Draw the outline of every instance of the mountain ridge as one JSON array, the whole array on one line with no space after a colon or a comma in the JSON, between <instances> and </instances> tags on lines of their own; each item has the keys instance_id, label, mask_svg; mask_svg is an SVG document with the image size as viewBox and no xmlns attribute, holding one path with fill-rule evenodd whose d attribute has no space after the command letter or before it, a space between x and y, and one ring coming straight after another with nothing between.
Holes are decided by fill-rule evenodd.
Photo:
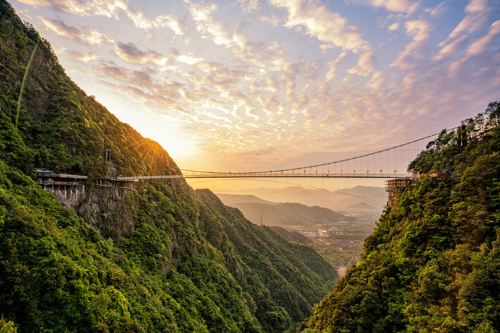
<instances>
[{"instance_id":1,"label":"mountain ridge","mask_svg":"<svg viewBox=\"0 0 500 333\"><path fill-rule=\"evenodd\" d=\"M293 229L302 229L305 227L318 226L331 226L340 221L355 221L355 218L339 213L333 211L327 208L316 206L307 206L302 204L286 202L287 203L277 203L261 199L255 196L222 194L216 194L227 205L240 209L249 220L256 224L264 224L270 226L278 226Z\"/></svg>"},{"instance_id":2,"label":"mountain ridge","mask_svg":"<svg viewBox=\"0 0 500 333\"><path fill-rule=\"evenodd\" d=\"M320 188L306 188L299 186L290 186L283 188L260 188L241 190L236 193L226 193L233 195L255 195L260 198L268 201L282 203L298 203L309 206L320 206L335 211L346 211L348 207L354 203L359 203L366 202L376 208L373 213L381 213L386 203L387 195L384 188L380 187L366 186L357 186L352 188L333 191ZM221 191L218 191L217 194L225 194Z\"/></svg>"}]
</instances>

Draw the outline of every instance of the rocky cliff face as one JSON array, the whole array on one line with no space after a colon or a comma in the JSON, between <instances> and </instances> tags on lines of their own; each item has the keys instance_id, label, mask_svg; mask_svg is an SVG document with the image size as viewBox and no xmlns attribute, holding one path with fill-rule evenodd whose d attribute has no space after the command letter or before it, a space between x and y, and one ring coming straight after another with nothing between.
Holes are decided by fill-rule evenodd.
<instances>
[{"instance_id":1,"label":"rocky cliff face","mask_svg":"<svg viewBox=\"0 0 500 333\"><path fill-rule=\"evenodd\" d=\"M82 200L85 195L85 186L78 187L58 187L60 188L43 187L46 191L54 195L57 200L63 205L68 208L74 209L80 204Z\"/></svg>"},{"instance_id":2,"label":"rocky cliff face","mask_svg":"<svg viewBox=\"0 0 500 333\"><path fill-rule=\"evenodd\" d=\"M110 237L117 241L123 234L131 233L137 218L138 202L139 195L137 188L128 188L122 187L117 184L100 185L94 184L86 187L86 192L79 197L77 203L73 206L75 210L86 222L100 230L105 237Z\"/></svg>"}]
</instances>

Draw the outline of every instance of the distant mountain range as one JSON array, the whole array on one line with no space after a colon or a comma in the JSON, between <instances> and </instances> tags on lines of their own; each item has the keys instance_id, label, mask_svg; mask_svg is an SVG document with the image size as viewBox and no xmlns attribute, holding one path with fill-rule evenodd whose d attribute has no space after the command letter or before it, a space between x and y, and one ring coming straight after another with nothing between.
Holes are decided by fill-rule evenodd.
<instances>
[{"instance_id":1,"label":"distant mountain range","mask_svg":"<svg viewBox=\"0 0 500 333\"><path fill-rule=\"evenodd\" d=\"M327 208L316 206L311 207L297 203L280 203L267 201L253 195L244 195L218 194L218 197L227 205L240 209L247 219L256 224L261 224L269 226L278 226L283 227L289 230L299 230L323 227L328 228L338 224L340 222L356 222L354 217L335 212Z\"/></svg>"},{"instance_id":2,"label":"distant mountain range","mask_svg":"<svg viewBox=\"0 0 500 333\"><path fill-rule=\"evenodd\" d=\"M289 202L298 203L309 206L320 206L338 212L354 214L374 215L378 216L382 212L387 200L387 195L385 189L381 187L363 186L357 186L352 188L333 191L323 189L307 188L296 186L281 188L260 188L241 190L238 191L239 197L231 200L238 200L238 203L259 203L263 204L262 199L274 202L280 202L284 203ZM230 199L226 197L227 201L226 204L231 205Z\"/></svg>"}]
</instances>

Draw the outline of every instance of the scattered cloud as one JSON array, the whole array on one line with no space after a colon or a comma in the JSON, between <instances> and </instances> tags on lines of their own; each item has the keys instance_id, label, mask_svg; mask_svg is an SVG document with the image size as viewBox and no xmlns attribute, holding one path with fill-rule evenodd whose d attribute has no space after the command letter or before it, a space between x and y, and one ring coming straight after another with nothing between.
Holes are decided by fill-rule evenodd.
<instances>
[{"instance_id":1,"label":"scattered cloud","mask_svg":"<svg viewBox=\"0 0 500 333\"><path fill-rule=\"evenodd\" d=\"M271 15L269 16L262 16L258 19L261 19L259 20L274 27L276 27L282 24L283 23L283 19L276 15Z\"/></svg>"},{"instance_id":2,"label":"scattered cloud","mask_svg":"<svg viewBox=\"0 0 500 333\"><path fill-rule=\"evenodd\" d=\"M158 52L153 50L143 50L138 47L132 43L126 43L118 42L115 46L115 51L118 56L123 60L130 63L142 64L153 63L159 65L165 66L168 61L169 61L169 57L164 56Z\"/></svg>"},{"instance_id":3,"label":"scattered cloud","mask_svg":"<svg viewBox=\"0 0 500 333\"><path fill-rule=\"evenodd\" d=\"M500 33L500 20L496 20L496 21L492 23L486 35L482 37L471 43L466 52L466 56L469 57L475 56L485 52L487 48Z\"/></svg>"},{"instance_id":4,"label":"scattered cloud","mask_svg":"<svg viewBox=\"0 0 500 333\"><path fill-rule=\"evenodd\" d=\"M294 0L271 0L272 4L277 7L286 9L288 13L288 17L285 26L289 28L294 28L303 29L306 34L319 40L324 46L331 47L335 46L345 50L356 52L360 52L369 49L368 43L364 40L356 27L351 24L343 17L339 13L329 10L327 7L316 1Z\"/></svg>"},{"instance_id":5,"label":"scattered cloud","mask_svg":"<svg viewBox=\"0 0 500 333\"><path fill-rule=\"evenodd\" d=\"M394 31L398 30L400 28L400 24L399 22L395 22L391 24L388 27L389 30Z\"/></svg>"},{"instance_id":6,"label":"scattered cloud","mask_svg":"<svg viewBox=\"0 0 500 333\"><path fill-rule=\"evenodd\" d=\"M443 59L449 55L454 53L467 42L467 37L466 35L462 35L451 42L443 44L443 45L439 44L442 46L439 50L437 54L435 55L434 60L438 61Z\"/></svg>"},{"instance_id":7,"label":"scattered cloud","mask_svg":"<svg viewBox=\"0 0 500 333\"><path fill-rule=\"evenodd\" d=\"M333 47L337 47L345 51L349 51L358 55L358 60L356 64L346 72L352 75L357 75L365 77L371 77L371 84L380 85L383 80L383 75L375 68L374 55L369 43L362 36L357 27L349 23L347 19L316 1L295 0L291 1L281 0L270 0L275 7L287 9L287 20L284 24L284 27L298 29L311 37L315 38L321 43L320 48L325 49ZM330 76L335 72L330 70Z\"/></svg>"},{"instance_id":8,"label":"scattered cloud","mask_svg":"<svg viewBox=\"0 0 500 333\"><path fill-rule=\"evenodd\" d=\"M237 46L240 48L244 48L247 42L244 36L236 31L231 33L225 30L222 25L213 19L212 15L218 8L213 4L196 4L190 0L185 0L184 2L188 9L194 22L196 23L196 28L205 38L209 38L217 45L221 45L226 47Z\"/></svg>"},{"instance_id":9,"label":"scattered cloud","mask_svg":"<svg viewBox=\"0 0 500 333\"><path fill-rule=\"evenodd\" d=\"M241 0L225 7L214 0L186 0L174 3L157 3L150 12L147 4L134 0L13 0L14 5L20 3L26 17L39 17L34 23L50 40L69 74L91 94L99 96L101 88L115 100L128 100L132 106L129 110L111 109L120 117L131 109L148 110L158 122L171 119L199 144L199 151L205 151L228 167L251 167L260 164L300 162L311 152L335 152L360 149L362 141L365 150L386 145L388 139L402 141L445 126L461 119L498 95L500 59L497 53L500 24L492 19L491 1L471 0L466 5L446 0L434 2L433 7L426 8L423 1L348 0L340 3L322 0ZM452 28L436 19L445 11L459 18ZM354 7L363 15L361 20L346 8L353 4L370 5ZM438 38L442 41L438 46L431 42Z\"/></svg>"},{"instance_id":10,"label":"scattered cloud","mask_svg":"<svg viewBox=\"0 0 500 333\"><path fill-rule=\"evenodd\" d=\"M92 62L98 60L98 57L94 54L92 53L82 52L71 50L64 50L63 52L67 54L72 59L81 62L85 63Z\"/></svg>"},{"instance_id":11,"label":"scattered cloud","mask_svg":"<svg viewBox=\"0 0 500 333\"><path fill-rule=\"evenodd\" d=\"M433 17L437 17L441 15L446 11L447 7L444 0L437 5L431 8L428 8L424 11L427 13L431 16Z\"/></svg>"},{"instance_id":12,"label":"scattered cloud","mask_svg":"<svg viewBox=\"0 0 500 333\"><path fill-rule=\"evenodd\" d=\"M413 56L417 53L419 49L429 37L431 29L429 25L426 21L420 20L410 20L405 23L405 28L406 34L412 38L412 40L405 47L401 53L397 56L395 60L390 66L402 68L408 66L407 59L408 58L413 55Z\"/></svg>"},{"instance_id":13,"label":"scattered cloud","mask_svg":"<svg viewBox=\"0 0 500 333\"><path fill-rule=\"evenodd\" d=\"M117 19L119 13L124 12L134 24L136 28L147 30L156 29L167 27L177 35L184 35L185 31L183 23L176 17L165 15L160 15L153 19L148 18L143 12L132 9L126 0L92 0L88 1L76 0L18 0L19 2L36 7L49 7L56 11L69 13L82 16L102 16Z\"/></svg>"},{"instance_id":14,"label":"scattered cloud","mask_svg":"<svg viewBox=\"0 0 500 333\"><path fill-rule=\"evenodd\" d=\"M18 0L19 2L36 7L49 7L58 12L66 12L78 15L88 16L89 15L95 15L109 17L116 17L118 10L127 8L127 2L120 0L93 0L89 1L73 0Z\"/></svg>"},{"instance_id":15,"label":"scattered cloud","mask_svg":"<svg viewBox=\"0 0 500 333\"><path fill-rule=\"evenodd\" d=\"M470 0L469 4L466 6L465 11L466 15L454 29L450 34L448 38L453 39L457 37L462 33L472 33L478 30L486 21L488 14L488 9L487 0Z\"/></svg>"},{"instance_id":16,"label":"scattered cloud","mask_svg":"<svg viewBox=\"0 0 500 333\"><path fill-rule=\"evenodd\" d=\"M167 27L175 34L181 36L185 34L185 28L182 22L177 18L172 16L166 15L157 16L156 18L152 20L147 18L143 12L131 10L132 9L128 8L126 10L128 16L132 21L136 27L145 30L157 29Z\"/></svg>"},{"instance_id":17,"label":"scattered cloud","mask_svg":"<svg viewBox=\"0 0 500 333\"><path fill-rule=\"evenodd\" d=\"M261 8L260 0L237 0L245 12L252 12L256 11Z\"/></svg>"},{"instance_id":18,"label":"scattered cloud","mask_svg":"<svg viewBox=\"0 0 500 333\"><path fill-rule=\"evenodd\" d=\"M80 42L91 45L100 45L104 43L112 43L113 41L110 37L103 33L95 29L92 29L85 31L80 30L75 27L68 25L61 20L55 19L41 18L41 21L45 27L59 35L69 38L74 39Z\"/></svg>"},{"instance_id":19,"label":"scattered cloud","mask_svg":"<svg viewBox=\"0 0 500 333\"><path fill-rule=\"evenodd\" d=\"M486 34L473 42L469 45L465 52L465 55L457 60L451 63L449 67L449 73L451 77L456 77L457 73L460 71L467 61L473 57L477 56L484 53L490 45L500 33L500 20L497 20L491 24Z\"/></svg>"},{"instance_id":20,"label":"scattered cloud","mask_svg":"<svg viewBox=\"0 0 500 333\"><path fill-rule=\"evenodd\" d=\"M455 27L448 36L448 37L439 44L440 49L434 58L437 61L442 60L464 43L468 37L482 27L487 22L489 9L487 0L471 0L465 8L465 16ZM455 68L458 65L454 65Z\"/></svg>"},{"instance_id":21,"label":"scattered cloud","mask_svg":"<svg viewBox=\"0 0 500 333\"><path fill-rule=\"evenodd\" d=\"M418 7L420 3L407 0L366 0L369 5L379 8L383 8L388 11L392 12L401 13L413 13Z\"/></svg>"},{"instance_id":22,"label":"scattered cloud","mask_svg":"<svg viewBox=\"0 0 500 333\"><path fill-rule=\"evenodd\" d=\"M338 68L341 62L346 58L347 54L343 51L338 57L328 62L328 67L325 78L328 82L332 81L335 78L338 71Z\"/></svg>"}]
</instances>

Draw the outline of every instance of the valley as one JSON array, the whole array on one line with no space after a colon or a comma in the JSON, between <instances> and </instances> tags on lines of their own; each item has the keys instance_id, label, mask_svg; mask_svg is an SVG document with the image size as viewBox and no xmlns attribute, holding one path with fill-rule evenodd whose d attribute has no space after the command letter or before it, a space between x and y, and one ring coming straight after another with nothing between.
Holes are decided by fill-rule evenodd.
<instances>
[{"instance_id":1,"label":"valley","mask_svg":"<svg viewBox=\"0 0 500 333\"><path fill-rule=\"evenodd\" d=\"M322 190L313 190L297 187L279 190L262 188L251 190L269 198L285 200L293 199L308 203L319 203L334 207L339 207L337 211L317 206L308 206L302 203L276 202L264 200L254 195L246 194L226 194L218 193L217 195L226 205L240 209L246 218L255 224L267 226L276 231L285 239L297 243L311 246L333 267L339 272L343 272L359 260L364 240L370 235L381 212L380 203L386 199L386 190L382 188L361 187L339 190L334 192ZM372 202L376 206L372 206L364 201Z\"/></svg>"}]
</instances>

